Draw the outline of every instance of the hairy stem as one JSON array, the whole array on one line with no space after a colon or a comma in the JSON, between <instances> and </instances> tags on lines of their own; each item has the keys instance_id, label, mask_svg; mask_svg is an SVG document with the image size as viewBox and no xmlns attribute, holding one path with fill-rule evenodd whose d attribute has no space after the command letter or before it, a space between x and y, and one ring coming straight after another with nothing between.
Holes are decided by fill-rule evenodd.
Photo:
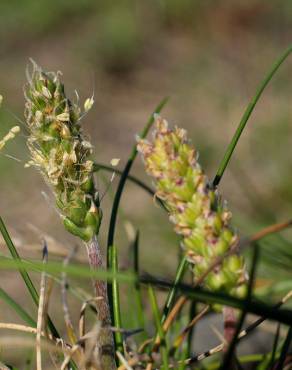
<instances>
[{"instance_id":1,"label":"hairy stem","mask_svg":"<svg viewBox=\"0 0 292 370\"><path fill-rule=\"evenodd\" d=\"M226 306L223 307L224 328L224 336L225 344L224 342L223 353L227 353L229 346L232 341L234 336L236 333L236 319L235 312L234 308ZM232 367L229 369L235 369L235 357L233 354L230 365Z\"/></svg>"},{"instance_id":2,"label":"hairy stem","mask_svg":"<svg viewBox=\"0 0 292 370\"><path fill-rule=\"evenodd\" d=\"M107 297L107 286L105 281L99 280L94 280L93 282L94 284L95 294L98 299L96 301L97 314L97 318L101 323L101 330L98 339L97 346L98 348L100 365L102 370L112 370L116 369L115 356L113 336L111 329L111 321L110 310ZM100 249L95 235L90 242L86 243L87 250L89 263L91 268L95 270L103 267L103 261Z\"/></svg>"}]
</instances>

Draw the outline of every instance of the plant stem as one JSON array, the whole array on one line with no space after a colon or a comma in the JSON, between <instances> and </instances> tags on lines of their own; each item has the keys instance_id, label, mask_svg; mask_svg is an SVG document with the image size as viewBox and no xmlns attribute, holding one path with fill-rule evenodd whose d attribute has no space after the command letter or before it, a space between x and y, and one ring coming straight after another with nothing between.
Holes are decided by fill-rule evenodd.
<instances>
[{"instance_id":1,"label":"plant stem","mask_svg":"<svg viewBox=\"0 0 292 370\"><path fill-rule=\"evenodd\" d=\"M163 312L162 319L161 317L161 322L163 325L171 308L174 302L176 295L177 291L177 287L176 286L182 279L188 264L186 256L183 256L181 260L177 269L173 288L170 291L167 297L167 298Z\"/></svg>"},{"instance_id":2,"label":"plant stem","mask_svg":"<svg viewBox=\"0 0 292 370\"><path fill-rule=\"evenodd\" d=\"M107 266L110 270L112 268L110 258L112 247L113 249L117 217L120 202L126 181L127 181L129 174L138 152L137 153L136 142L132 148L130 156L124 169L121 175L120 179L115 196L111 212L109 228L108 232L107 249ZM140 136L141 138L145 138L152 125L154 121L153 114L152 114L149 119ZM160 103L155 109L153 113L159 113L167 102L169 98L164 98ZM108 282L108 290L109 302L111 303L113 299L112 288L112 284ZM114 315L114 312L111 312L112 316Z\"/></svg>"},{"instance_id":3,"label":"plant stem","mask_svg":"<svg viewBox=\"0 0 292 370\"><path fill-rule=\"evenodd\" d=\"M95 294L98 299L96 301L97 315L97 319L101 322L101 330L99 335L97 344L99 352L99 359L102 370L112 370L116 369L115 356L113 335L111 329L111 318L107 295L107 288L106 281L98 280L93 281L95 292ZM98 244L96 235L90 242L86 243L87 250L89 263L91 269L95 270L99 269L103 267L103 261L99 245Z\"/></svg>"},{"instance_id":4,"label":"plant stem","mask_svg":"<svg viewBox=\"0 0 292 370\"><path fill-rule=\"evenodd\" d=\"M116 350L123 354L123 338L122 334L120 330L122 326L121 319L120 305L119 290L118 280L115 277L112 282L113 294L113 303L114 321L114 325L116 330L114 337L115 338ZM114 245L111 252L112 252L111 259L112 269L113 273L119 272L118 271L118 264L117 249L115 245Z\"/></svg>"}]
</instances>

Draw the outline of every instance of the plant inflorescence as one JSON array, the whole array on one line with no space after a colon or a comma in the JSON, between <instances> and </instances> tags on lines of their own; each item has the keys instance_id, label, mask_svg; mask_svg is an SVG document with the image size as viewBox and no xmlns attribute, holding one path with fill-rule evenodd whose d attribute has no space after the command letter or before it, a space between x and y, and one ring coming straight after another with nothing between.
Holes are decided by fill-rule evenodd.
<instances>
[{"instance_id":1,"label":"plant inflorescence","mask_svg":"<svg viewBox=\"0 0 292 370\"><path fill-rule=\"evenodd\" d=\"M93 147L82 131L81 120L93 105L93 97L86 100L81 109L77 93L75 102L68 99L59 72L44 72L34 61L25 88L25 119L29 134L27 142L31 157L26 167L33 166L39 170L54 193L56 204L66 229L85 243L90 268L71 263L75 250L66 257L63 263L48 261L48 244L44 243L42 262L30 261L21 258L0 216L0 230L11 256L0 253L0 268L18 270L38 311L36 319L1 287L0 297L26 324L0 323L0 329L21 331L35 336L21 343L35 347L37 370L43 370L45 361L41 354L45 350L51 354L51 362L59 369L113 370L200 369L198 362L221 352L225 353L223 359L219 357L203 364L205 369L241 369L244 364L256 364L258 370L291 368L289 349L292 338L292 311L280 308L292 297L291 291L273 306L254 298L254 282L259 255L257 243L263 238L291 226L292 220L269 226L252 236L241 240L238 233L231 227L231 213L219 194L218 186L242 132L261 94L279 67L292 51L291 46L277 61L262 83L247 108L221 162L213 183L209 182L198 160L198 153L192 145L185 130L178 127L170 128L166 120L157 115L152 116L135 144L124 170L114 170L121 177L114 200L108 234L108 263L110 268L106 269L97 239L102 219L99 194L94 181L94 172L104 170L112 172L119 161L114 159L110 166L93 162ZM176 232L181 238L182 255L173 281L141 272L139 261L139 230L136 234L131 249L134 262L128 272L119 271L118 246L113 240L120 200L127 180L131 181L156 199L167 212ZM228 307L229 314L218 345L201 353L193 353L194 326L214 307ZM236 344L248 336L268 318L278 322L271 352L249 356L236 355ZM53 279L61 285L62 307L67 336L60 333L56 326L56 318L49 315L48 310ZM138 152L142 155L146 171L154 180L154 189L129 173ZM94 283L94 296L89 295L69 280L70 276L80 279L91 277ZM71 317L71 309L67 295L69 291L82 301L77 327ZM240 253L239 246L254 246L254 254L250 276L246 272L246 261ZM0 141L0 150L20 131L16 125ZM131 293L128 300L120 299L120 282L124 282ZM39 293L29 275L30 271L41 273ZM242 329L246 313L256 314L260 317ZM158 290L167 290L168 294L164 305L160 305L164 296L157 297ZM1 351L0 369L15 368L8 365ZM290 326L286 334L281 336L280 324ZM154 127L152 139L145 138L153 123ZM10 344L5 336L0 342L1 347ZM187 271L186 266L191 267L192 275L191 284ZM134 339L142 330L144 340ZM155 111L160 111L165 103L164 99ZM236 309L242 311L237 324ZM132 328L126 327L125 322L135 323ZM107 279L112 285L107 293ZM89 320L87 310L94 314ZM13 346L18 343L14 337Z\"/></svg>"}]
</instances>

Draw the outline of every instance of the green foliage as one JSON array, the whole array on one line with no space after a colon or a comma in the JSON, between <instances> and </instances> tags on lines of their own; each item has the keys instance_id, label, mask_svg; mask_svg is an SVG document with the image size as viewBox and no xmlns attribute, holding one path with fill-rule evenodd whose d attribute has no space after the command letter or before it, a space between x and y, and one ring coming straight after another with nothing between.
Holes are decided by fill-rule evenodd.
<instances>
[{"instance_id":1,"label":"green foliage","mask_svg":"<svg viewBox=\"0 0 292 370\"><path fill-rule=\"evenodd\" d=\"M290 296L273 305L255 298L256 267L263 261L270 270L275 262L285 270L291 267L290 241L280 237L260 242L259 247L264 252L258 260L258 247L255 247L247 295L237 298L232 290L221 289L217 292L213 285L207 284L208 290L203 289L205 280L199 286L186 282L185 272L189 265L186 257L180 258L174 279L155 277L143 272L139 265L139 232L135 236L131 251L133 258L130 268L122 269L119 263L119 242L115 235L119 206L128 180L136 184L142 190L153 196L153 189L139 179L129 175L138 152L134 143L125 169L117 171L120 177L112 207L108 233L107 268L103 269L97 262L90 264L99 269L91 269L76 263L65 264L57 261L41 262L20 257L1 217L0 230L11 256L0 253L0 270L18 270L33 301L38 306L40 298L36 288L29 275L32 271L39 274L45 271L47 276L59 283L65 276L78 278L75 284L80 284L82 279L94 279L96 288L105 287L100 281L108 281L117 350L127 359L120 357L121 364L140 356L136 363L143 368L150 364L165 370L172 368L185 369L192 367L199 368L196 363L215 353L210 351L192 357L190 343L184 343L180 349L171 347L173 340L183 333L191 333L190 319L184 315L184 306L174 310L177 296L185 297L184 301L188 309L190 303L198 305L205 304L230 306L242 312L222 366L230 367L232 357L239 365L257 363L259 369L271 368L282 369L285 363L292 337L292 310L280 308ZM100 200L93 185L93 171L110 170L108 166L90 161L90 169L81 168L91 152L91 146L85 148L79 122L81 116L79 107L68 100L58 75L43 73L36 65L27 90L27 104L26 117L31 134L29 142L33 163L39 167L54 190L58 206L65 216L66 228L86 242L98 233L101 217L99 210ZM195 176L189 176L188 158L192 163L196 159L185 141L180 142L181 132L178 128L175 134L164 127L164 140L170 134L172 139L161 146L149 165L159 165L157 181L162 181L159 189L160 203L167 212L171 212L176 205L177 199L189 202L198 189L193 182ZM284 342L279 340L279 324L275 337L272 351L266 355L258 354L246 356L236 356L236 344L267 319L289 326ZM239 139L258 100L267 84L281 64L292 51L291 46L275 64L249 105L218 169L214 184L218 185L227 166ZM76 343L72 343L78 364L84 364L84 350L98 331L98 325L86 333L85 312L88 305L95 313L101 313L91 304L106 296L102 295L83 301L79 324L80 337ZM39 325L32 316L1 287L0 298L28 325L34 328ZM147 331L154 329L148 345L144 343L140 352L136 349L140 341L134 343L125 339L139 332L139 328L129 329L123 327L124 322L135 323L137 318L140 325ZM136 299L123 303L128 307L134 300L139 310L134 319L128 318L124 320L122 314L128 311L122 305L121 289L123 284L134 289ZM214 189L205 182L201 193L209 199L206 214L223 212ZM233 261L237 270L239 261L232 259L234 251L228 249L211 257L226 257L212 268L223 272L227 261ZM291 289L289 270L278 276L278 293ZM48 315L49 340L55 345L60 339L60 335ZM187 185L183 192L179 192L178 183L166 182L179 174L186 177ZM194 230L198 225L192 224L197 220L195 212L187 215L179 227L191 224ZM249 312L260 317L242 332L245 317ZM153 122L152 114L140 137L145 138ZM215 361L206 363L206 369L219 369L221 362ZM63 303L67 328L70 322L69 308ZM182 160L177 162L175 155L165 164L165 157L170 154L176 154ZM71 356L65 358L70 367L77 368ZM213 259L203 253L202 258L208 261L208 267L212 266ZM262 289L262 297L273 290L275 286ZM175 321L170 330L164 325L170 318ZM63 175L73 181L66 185L60 180ZM166 103L165 98L154 111L160 111ZM206 238L195 246L201 247L210 239ZM151 308L152 316L146 309L145 300ZM92 356L86 366L94 367ZM275 245L280 247L273 256L272 249ZM253 239L249 239L241 244L246 247ZM166 192L176 196L170 199L166 196ZM130 23L129 28L134 35L134 27ZM144 295L144 287L148 288L148 295ZM121 40L121 50L126 47ZM219 351L223 349L225 344L221 343ZM86 216L93 212L93 219ZM198 253L197 248L192 248L194 253ZM174 144L175 153L170 150ZM183 212L174 215L179 218ZM200 168L196 168L201 178ZM152 325L147 325L150 317ZM172 1L173 6L179 5ZM119 37L115 34L109 37Z\"/></svg>"}]
</instances>

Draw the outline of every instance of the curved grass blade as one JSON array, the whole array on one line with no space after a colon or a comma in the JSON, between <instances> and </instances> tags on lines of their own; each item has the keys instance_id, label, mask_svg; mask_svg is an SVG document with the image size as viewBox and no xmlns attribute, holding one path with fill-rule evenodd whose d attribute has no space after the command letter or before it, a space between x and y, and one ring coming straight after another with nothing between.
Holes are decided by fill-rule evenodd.
<instances>
[{"instance_id":1,"label":"curved grass blade","mask_svg":"<svg viewBox=\"0 0 292 370\"><path fill-rule=\"evenodd\" d=\"M17 251L7 230L4 223L3 219L0 217L0 230L6 244L10 252L10 253L15 261L21 261L21 259ZM37 307L38 307L39 301L39 297L38 293L31 280L27 272L23 267L19 266L19 271L32 298ZM48 325L51 332L54 337L59 338L60 338L60 336L50 317L48 317Z\"/></svg>"},{"instance_id":2,"label":"curved grass blade","mask_svg":"<svg viewBox=\"0 0 292 370\"><path fill-rule=\"evenodd\" d=\"M0 287L0 299L6 302L18 315L21 318L30 326L32 327L36 327L37 326L36 322L20 305L10 296Z\"/></svg>"},{"instance_id":3,"label":"curved grass blade","mask_svg":"<svg viewBox=\"0 0 292 370\"><path fill-rule=\"evenodd\" d=\"M130 171L137 154L136 144L134 144L128 161L121 175L120 179L115 196L112 208L109 228L108 235L107 247L108 249L107 253L108 259L108 265L110 265L109 256L110 251L109 251L114 243L114 238L117 215L119 206L122 193ZM166 104L169 98L164 98L156 108L151 116L148 121L140 136L141 138L145 138L152 125L154 121L153 114L156 113L160 113L163 108Z\"/></svg>"},{"instance_id":4,"label":"curved grass blade","mask_svg":"<svg viewBox=\"0 0 292 370\"><path fill-rule=\"evenodd\" d=\"M111 249L113 248L117 216L120 202L123 190L129 174L137 154L136 144L134 144L128 161L124 169L119 181L117 189L115 195L111 212L108 234L107 243L107 268L112 269L110 257L111 255ZM152 114L147 123L141 134L142 139L146 136L152 125L154 121L153 114ZM110 307L113 308L113 294L112 287L110 283L108 283L108 298ZM153 113L159 113L163 108L169 99L165 97L155 109ZM113 318L115 312L111 312Z\"/></svg>"},{"instance_id":5,"label":"curved grass blade","mask_svg":"<svg viewBox=\"0 0 292 370\"><path fill-rule=\"evenodd\" d=\"M261 83L258 88L255 95L250 102L247 107L232 139L226 150L215 177L213 181L213 186L216 187L219 183L229 162L234 150L241 135L257 103L266 87L270 81L281 65L286 59L292 51L292 46L291 44L280 57L276 61L267 75Z\"/></svg>"}]
</instances>

